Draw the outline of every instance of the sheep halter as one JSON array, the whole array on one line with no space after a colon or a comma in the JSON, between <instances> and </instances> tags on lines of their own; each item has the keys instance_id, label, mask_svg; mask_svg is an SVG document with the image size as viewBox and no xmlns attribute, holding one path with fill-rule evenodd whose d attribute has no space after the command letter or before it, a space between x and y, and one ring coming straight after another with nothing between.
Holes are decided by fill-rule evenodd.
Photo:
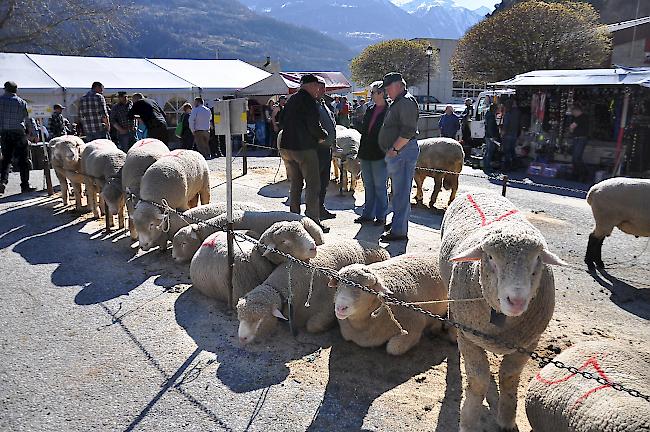
<instances>
[{"instance_id":1,"label":"sheep halter","mask_svg":"<svg viewBox=\"0 0 650 432\"><path fill-rule=\"evenodd\" d=\"M371 313L371 318L376 318L379 314L382 308L386 310L390 319L397 327L401 335L408 335L408 331L404 329L394 315L392 310L385 300L385 294L382 292L378 293L378 297L381 303L381 304L376 310Z\"/></svg>"},{"instance_id":2,"label":"sheep halter","mask_svg":"<svg viewBox=\"0 0 650 432\"><path fill-rule=\"evenodd\" d=\"M171 209L168 204L167 200L163 198L161 202L163 207L164 207L163 215L163 219L158 227L161 228L163 232L168 233L170 230L170 219L169 214Z\"/></svg>"}]
</instances>

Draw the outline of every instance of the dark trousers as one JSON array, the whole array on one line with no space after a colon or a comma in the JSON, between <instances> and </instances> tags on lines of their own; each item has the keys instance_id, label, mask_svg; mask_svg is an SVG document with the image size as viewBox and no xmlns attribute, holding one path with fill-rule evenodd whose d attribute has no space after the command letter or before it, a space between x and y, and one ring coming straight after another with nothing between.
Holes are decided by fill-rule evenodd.
<instances>
[{"instance_id":1,"label":"dark trousers","mask_svg":"<svg viewBox=\"0 0 650 432\"><path fill-rule=\"evenodd\" d=\"M321 211L324 207L325 198L330 178L330 168L332 159L332 155L331 148L320 146L317 152L319 167L320 186L319 199L319 203Z\"/></svg>"},{"instance_id":2,"label":"dark trousers","mask_svg":"<svg viewBox=\"0 0 650 432\"><path fill-rule=\"evenodd\" d=\"M148 138L152 138L157 139L168 145L169 140L169 134L166 126L160 125L153 125L151 126L147 126L148 134Z\"/></svg>"},{"instance_id":3,"label":"dark trousers","mask_svg":"<svg viewBox=\"0 0 650 432\"><path fill-rule=\"evenodd\" d=\"M318 156L316 150L293 150L281 149L280 151L287 171L287 175L290 181L290 192L289 196L290 206L290 211L294 213L300 213L301 199L303 184L305 185L305 200L306 206L305 215L318 223L320 222L320 208L319 204L320 182L320 177Z\"/></svg>"},{"instance_id":4,"label":"dark trousers","mask_svg":"<svg viewBox=\"0 0 650 432\"><path fill-rule=\"evenodd\" d=\"M576 179L581 181L585 179L586 175L586 167L583 161L583 154L585 149L588 142L588 137L574 137L572 141L573 141L572 157L572 162L574 170L574 175Z\"/></svg>"},{"instance_id":5,"label":"dark trousers","mask_svg":"<svg viewBox=\"0 0 650 432\"><path fill-rule=\"evenodd\" d=\"M516 157L515 148L517 140L517 136L504 136L502 141L504 158L504 165L505 169L511 169L514 161Z\"/></svg>"},{"instance_id":6,"label":"dark trousers","mask_svg":"<svg viewBox=\"0 0 650 432\"><path fill-rule=\"evenodd\" d=\"M17 160L17 167L20 173L21 187L27 187L29 184L29 158L28 149L29 149L27 137L23 130L5 130L0 133L0 140L2 147L2 160L0 166L0 181L5 184L8 183L9 166L14 158Z\"/></svg>"}]
</instances>

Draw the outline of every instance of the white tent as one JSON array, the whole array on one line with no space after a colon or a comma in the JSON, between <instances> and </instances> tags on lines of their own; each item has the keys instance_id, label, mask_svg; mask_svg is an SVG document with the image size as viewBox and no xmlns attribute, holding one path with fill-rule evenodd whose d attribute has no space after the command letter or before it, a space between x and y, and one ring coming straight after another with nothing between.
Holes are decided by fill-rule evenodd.
<instances>
[{"instance_id":1,"label":"white tent","mask_svg":"<svg viewBox=\"0 0 650 432\"><path fill-rule=\"evenodd\" d=\"M0 53L0 81L3 83L7 81L14 81L19 84L20 92L24 94L46 93L53 94L61 94L61 86L51 77L46 73L32 60L27 55L18 53Z\"/></svg>"},{"instance_id":2,"label":"white tent","mask_svg":"<svg viewBox=\"0 0 650 432\"><path fill-rule=\"evenodd\" d=\"M596 86L623 85L633 85L650 86L650 68L626 68L618 67L610 69L589 69L567 70L539 70L517 75L513 78L491 84L499 86Z\"/></svg>"}]
</instances>

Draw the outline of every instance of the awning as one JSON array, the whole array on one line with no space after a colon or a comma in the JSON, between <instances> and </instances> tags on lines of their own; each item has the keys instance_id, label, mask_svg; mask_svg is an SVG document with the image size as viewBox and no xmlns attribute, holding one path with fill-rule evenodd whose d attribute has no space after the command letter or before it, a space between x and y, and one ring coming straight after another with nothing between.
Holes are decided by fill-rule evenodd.
<instances>
[{"instance_id":1,"label":"awning","mask_svg":"<svg viewBox=\"0 0 650 432\"><path fill-rule=\"evenodd\" d=\"M352 86L342 72L279 72L287 85L289 93L295 93L298 89L300 85L300 80L303 75L310 73L318 76L324 79L326 84L326 93L344 90L350 90Z\"/></svg>"},{"instance_id":2,"label":"awning","mask_svg":"<svg viewBox=\"0 0 650 432\"><path fill-rule=\"evenodd\" d=\"M492 85L509 87L526 86L583 86L638 85L647 87L650 80L650 68L630 68L619 67L610 69L554 70L542 70L534 71L518 75L513 78L490 84Z\"/></svg>"}]
</instances>

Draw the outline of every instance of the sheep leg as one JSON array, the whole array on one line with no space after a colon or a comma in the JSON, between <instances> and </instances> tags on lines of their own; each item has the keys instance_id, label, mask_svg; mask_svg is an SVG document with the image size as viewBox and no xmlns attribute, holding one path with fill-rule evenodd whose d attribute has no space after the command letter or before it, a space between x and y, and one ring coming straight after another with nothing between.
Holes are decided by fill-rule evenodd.
<instances>
[{"instance_id":1,"label":"sheep leg","mask_svg":"<svg viewBox=\"0 0 650 432\"><path fill-rule=\"evenodd\" d=\"M338 182L340 173L339 174L338 159L333 157L332 162L334 178L334 182Z\"/></svg>"},{"instance_id":2,"label":"sheep leg","mask_svg":"<svg viewBox=\"0 0 650 432\"><path fill-rule=\"evenodd\" d=\"M480 420L480 411L488 389L490 376L490 372L489 363L485 351L480 347L464 338L461 333L458 337L458 346L465 363L465 370L467 378L467 385L465 389L465 400L461 409L460 418L460 432L467 432L476 430Z\"/></svg>"},{"instance_id":3,"label":"sheep leg","mask_svg":"<svg viewBox=\"0 0 650 432\"><path fill-rule=\"evenodd\" d=\"M201 204L202 205L209 204L211 199L210 192L209 183L206 187L202 188L200 192L199 193Z\"/></svg>"},{"instance_id":4,"label":"sheep leg","mask_svg":"<svg viewBox=\"0 0 650 432\"><path fill-rule=\"evenodd\" d=\"M94 218L99 218L100 216L98 209L96 194L92 182L86 180L85 185L88 209L91 210Z\"/></svg>"},{"instance_id":5,"label":"sheep leg","mask_svg":"<svg viewBox=\"0 0 650 432\"><path fill-rule=\"evenodd\" d=\"M439 173L435 173L433 177L434 177L435 184L433 192L430 199L429 205L430 209L434 209L435 208L435 204L439 193L442 188L444 175Z\"/></svg>"},{"instance_id":6,"label":"sheep leg","mask_svg":"<svg viewBox=\"0 0 650 432\"><path fill-rule=\"evenodd\" d=\"M134 224L132 217L132 215L134 211L134 206L133 199L129 197L126 202L127 211L128 215L128 223L130 235L130 238L135 242L138 238L137 231Z\"/></svg>"},{"instance_id":7,"label":"sheep leg","mask_svg":"<svg viewBox=\"0 0 650 432\"><path fill-rule=\"evenodd\" d=\"M514 353L505 355L502 360L499 371L499 393L497 421L498 425L505 431L514 432L518 430L516 423L517 393L521 373L529 357L525 354L516 352ZM536 343L529 347L531 351L535 349Z\"/></svg>"},{"instance_id":8,"label":"sheep leg","mask_svg":"<svg viewBox=\"0 0 650 432\"><path fill-rule=\"evenodd\" d=\"M191 208L197 207L199 196L198 194L194 196L188 201L188 207Z\"/></svg>"},{"instance_id":9,"label":"sheep leg","mask_svg":"<svg viewBox=\"0 0 650 432\"><path fill-rule=\"evenodd\" d=\"M388 354L395 355L402 355L408 351L418 343L421 337L422 331L420 328L419 330L410 328L407 335L399 334L390 338L386 346L386 350Z\"/></svg>"},{"instance_id":10,"label":"sheep leg","mask_svg":"<svg viewBox=\"0 0 650 432\"><path fill-rule=\"evenodd\" d=\"M416 171L414 175L414 179L416 184L416 194L415 198L416 200L416 204L420 204L423 203L423 183L426 177L427 177L425 173L421 171L417 170Z\"/></svg>"},{"instance_id":11,"label":"sheep leg","mask_svg":"<svg viewBox=\"0 0 650 432\"><path fill-rule=\"evenodd\" d=\"M82 188L80 183L72 183L72 185L74 193L75 205L75 209L80 212L82 211L82 201L81 203Z\"/></svg>"},{"instance_id":12,"label":"sheep leg","mask_svg":"<svg viewBox=\"0 0 650 432\"><path fill-rule=\"evenodd\" d=\"M449 206L455 198L457 193L458 187L458 180L459 176L457 175L448 175L449 182L451 187L451 194L448 203Z\"/></svg>"},{"instance_id":13,"label":"sheep leg","mask_svg":"<svg viewBox=\"0 0 650 432\"><path fill-rule=\"evenodd\" d=\"M57 169L55 169L55 174L60 184L61 194L64 206L68 206L69 200L69 194L68 183L67 179L64 174Z\"/></svg>"},{"instance_id":14,"label":"sheep leg","mask_svg":"<svg viewBox=\"0 0 650 432\"><path fill-rule=\"evenodd\" d=\"M125 206L123 202L119 205L118 210L118 225L119 229L124 229L125 227L125 220L124 222L125 217L124 212L124 208Z\"/></svg>"}]
</instances>

